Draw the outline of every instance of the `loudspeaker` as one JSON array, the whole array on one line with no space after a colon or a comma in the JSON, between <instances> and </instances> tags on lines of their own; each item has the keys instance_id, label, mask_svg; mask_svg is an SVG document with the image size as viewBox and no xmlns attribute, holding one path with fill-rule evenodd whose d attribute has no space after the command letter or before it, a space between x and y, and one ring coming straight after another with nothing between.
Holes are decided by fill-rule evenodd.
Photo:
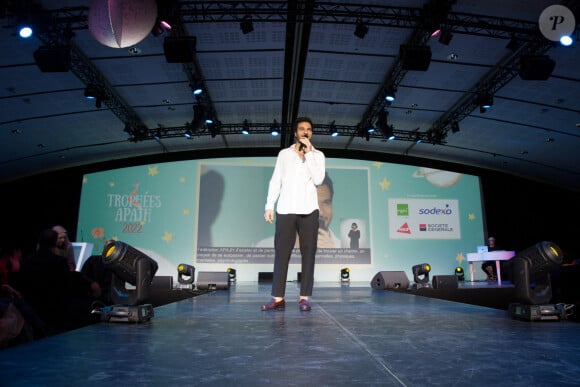
<instances>
[{"instance_id":1,"label":"loudspeaker","mask_svg":"<svg viewBox=\"0 0 580 387\"><path fill-rule=\"evenodd\" d=\"M46 47L44 46L39 48L33 53L34 59L37 65L42 72L67 72L70 70L71 60L70 47L65 46L53 47Z\"/></svg>"},{"instance_id":2,"label":"loudspeaker","mask_svg":"<svg viewBox=\"0 0 580 387\"><path fill-rule=\"evenodd\" d=\"M167 63L190 63L194 61L194 59L196 48L196 38L187 36L183 37L165 37L163 47Z\"/></svg>"},{"instance_id":3,"label":"loudspeaker","mask_svg":"<svg viewBox=\"0 0 580 387\"><path fill-rule=\"evenodd\" d=\"M371 287L374 289L378 289L382 290L387 289L407 289L409 286L409 279L404 271L381 271L376 274L371 281Z\"/></svg>"},{"instance_id":4,"label":"loudspeaker","mask_svg":"<svg viewBox=\"0 0 580 387\"><path fill-rule=\"evenodd\" d=\"M171 290L173 287L173 276L155 276L152 280L151 285L151 289L156 290Z\"/></svg>"},{"instance_id":5,"label":"loudspeaker","mask_svg":"<svg viewBox=\"0 0 580 387\"><path fill-rule=\"evenodd\" d=\"M225 271L223 272L201 272L201 270L198 274L197 283L196 282L197 289L204 290L227 290L229 287L229 273Z\"/></svg>"},{"instance_id":6,"label":"loudspeaker","mask_svg":"<svg viewBox=\"0 0 580 387\"><path fill-rule=\"evenodd\" d=\"M261 283L272 283L273 281L273 272L259 272L258 275L258 282Z\"/></svg>"},{"instance_id":7,"label":"loudspeaker","mask_svg":"<svg viewBox=\"0 0 580 387\"><path fill-rule=\"evenodd\" d=\"M555 61L551 59L546 55L530 55L528 56L522 56L520 61L519 74L522 80L547 80L551 75L555 67Z\"/></svg>"},{"instance_id":8,"label":"loudspeaker","mask_svg":"<svg viewBox=\"0 0 580 387\"><path fill-rule=\"evenodd\" d=\"M409 45L400 45L400 57L402 68L405 70L423 71L427 71L429 67L432 55L431 50L429 46Z\"/></svg>"},{"instance_id":9,"label":"loudspeaker","mask_svg":"<svg viewBox=\"0 0 580 387\"><path fill-rule=\"evenodd\" d=\"M458 287L458 281L457 276L453 275L435 275L432 279L432 285L434 289L457 289Z\"/></svg>"}]
</instances>

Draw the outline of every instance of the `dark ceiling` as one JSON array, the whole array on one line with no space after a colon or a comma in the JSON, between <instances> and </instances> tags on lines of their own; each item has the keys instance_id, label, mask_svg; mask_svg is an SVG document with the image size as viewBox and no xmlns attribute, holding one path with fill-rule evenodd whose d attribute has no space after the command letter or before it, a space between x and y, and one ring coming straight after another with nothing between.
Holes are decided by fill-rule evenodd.
<instances>
[{"instance_id":1,"label":"dark ceiling","mask_svg":"<svg viewBox=\"0 0 580 387\"><path fill-rule=\"evenodd\" d=\"M542 36L538 25L539 17L553 1L439 1L251 1L159 1L157 16L170 22L172 29L157 36L148 32L143 40L122 48L111 48L99 42L89 28L90 1L2 1L0 76L3 84L0 90L0 181L6 182L30 175L113 160L168 154L177 155L199 150L224 155L224 150L257 152L289 145L292 141L290 124L297 116L310 115L315 123L314 146L342 158L365 151L369 159L427 160L502 172L580 191L580 54L578 42L567 48ZM39 15L44 24L33 38L22 40L14 31L23 15ZM47 55L70 54L70 70L62 72L41 72L43 64L69 65L68 61L38 59L39 47L51 47ZM546 55L556 64L545 80L524 80L538 69ZM88 85L94 86L100 103L84 97ZM493 106L486 110L479 107L485 94L493 97ZM192 95L192 88L198 81L206 88L201 97ZM130 12L140 13L150 0L133 0L137 7ZM283 134L275 138L268 133L275 120ZM251 20L254 31L243 33L240 22ZM212 127L197 121L209 114L217 123ZM384 98L391 87L396 91L396 100L389 104ZM560 2L576 12L579 1ZM435 25L444 32L438 36L430 36ZM187 62L169 63L175 54ZM331 138L329 131L335 127L340 135ZM241 134L246 122L250 135ZM385 138L392 129L396 139ZM366 131L371 125L377 129L373 134ZM194 42L195 52L185 49ZM192 136L188 139L183 135L190 129ZM572 25L578 39L578 24ZM95 3L119 3L103 0Z\"/></svg>"}]
</instances>

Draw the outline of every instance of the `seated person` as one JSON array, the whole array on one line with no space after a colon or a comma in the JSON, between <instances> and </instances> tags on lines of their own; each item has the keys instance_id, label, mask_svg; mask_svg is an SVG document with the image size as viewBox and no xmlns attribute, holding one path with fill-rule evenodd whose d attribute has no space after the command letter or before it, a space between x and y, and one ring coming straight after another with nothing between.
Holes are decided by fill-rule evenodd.
<instances>
[{"instance_id":1,"label":"seated person","mask_svg":"<svg viewBox=\"0 0 580 387\"><path fill-rule=\"evenodd\" d=\"M493 281L497 280L497 270L495 261L484 261L481 266L482 270L484 271L487 276L487 280ZM488 251L493 251L502 250L496 245L496 241L495 237L491 236L488 239L487 247L488 245Z\"/></svg>"},{"instance_id":2,"label":"seated person","mask_svg":"<svg viewBox=\"0 0 580 387\"><path fill-rule=\"evenodd\" d=\"M61 256L56 253L58 233L50 228L42 231L38 240L37 251L22 263L20 278L20 290L23 295L46 324L48 334L56 333L84 326L97 321L96 315L91 315L92 302L100 296L101 292L98 283L87 278L80 273L70 270L66 257Z\"/></svg>"}]
</instances>

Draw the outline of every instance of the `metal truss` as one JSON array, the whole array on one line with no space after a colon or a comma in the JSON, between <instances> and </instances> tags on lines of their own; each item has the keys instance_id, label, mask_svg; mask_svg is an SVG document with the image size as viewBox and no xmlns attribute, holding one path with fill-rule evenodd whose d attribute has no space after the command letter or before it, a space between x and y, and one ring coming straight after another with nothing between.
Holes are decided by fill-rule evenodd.
<instances>
[{"instance_id":1,"label":"metal truss","mask_svg":"<svg viewBox=\"0 0 580 387\"><path fill-rule=\"evenodd\" d=\"M205 125L197 129L193 128L189 125L175 127L151 129L131 134L130 141L138 141L157 140L156 136L161 140L165 138L184 138L186 141L186 132L190 138L201 137L212 135L212 131ZM350 126L325 124L323 125L316 125L313 129L313 133L319 136L330 136L332 130L336 130L339 136L367 138L367 140L374 139L387 140L381 132L377 130L373 133L369 133L365 130L361 130L358 126ZM273 123L252 123L248 125L244 123L234 123L232 124L219 124L215 126L213 130L220 135L224 136L237 135L242 135L242 130L248 128L250 135L263 134L270 134ZM393 132L396 141L404 141L416 143L421 142L421 143L442 144L442 139L435 137L430 133L424 132L400 130L394 129ZM277 124L281 132L290 133L292 129L290 124Z\"/></svg>"}]
</instances>

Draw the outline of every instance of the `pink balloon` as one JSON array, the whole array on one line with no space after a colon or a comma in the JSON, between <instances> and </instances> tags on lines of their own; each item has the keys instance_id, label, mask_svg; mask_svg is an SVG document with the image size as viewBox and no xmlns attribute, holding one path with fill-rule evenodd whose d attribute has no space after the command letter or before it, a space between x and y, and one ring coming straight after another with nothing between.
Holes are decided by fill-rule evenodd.
<instances>
[{"instance_id":1,"label":"pink balloon","mask_svg":"<svg viewBox=\"0 0 580 387\"><path fill-rule=\"evenodd\" d=\"M89 30L95 39L104 45L114 48L121 48L133 46L144 39L151 31L156 21L157 15L157 6L155 0L92 0L89 10L88 19Z\"/></svg>"}]
</instances>

